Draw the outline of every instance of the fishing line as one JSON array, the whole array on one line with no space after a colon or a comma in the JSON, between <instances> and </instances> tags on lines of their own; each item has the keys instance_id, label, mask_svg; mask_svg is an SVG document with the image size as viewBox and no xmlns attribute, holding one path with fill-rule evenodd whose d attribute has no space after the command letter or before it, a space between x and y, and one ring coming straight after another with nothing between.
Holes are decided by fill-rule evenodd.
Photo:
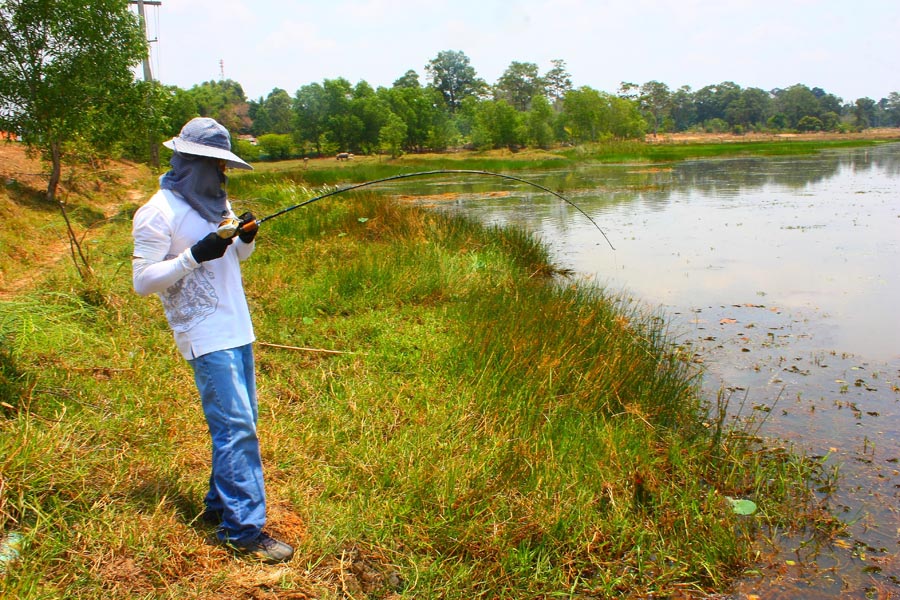
<instances>
[{"instance_id":1,"label":"fishing line","mask_svg":"<svg viewBox=\"0 0 900 600\"><path fill-rule=\"evenodd\" d=\"M615 249L606 234L588 213L576 204L561 194L535 182L509 175L489 171L460 169L442 169L401 174L351 185L328 192L291 206L282 209L270 215L256 220L257 226L267 221L278 217L294 210L332 196L368 186L395 180L416 177L451 174L466 174L492 176L527 184L546 192L562 200L574 208L589 220L592 225L601 233L611 249Z\"/></svg>"}]
</instances>

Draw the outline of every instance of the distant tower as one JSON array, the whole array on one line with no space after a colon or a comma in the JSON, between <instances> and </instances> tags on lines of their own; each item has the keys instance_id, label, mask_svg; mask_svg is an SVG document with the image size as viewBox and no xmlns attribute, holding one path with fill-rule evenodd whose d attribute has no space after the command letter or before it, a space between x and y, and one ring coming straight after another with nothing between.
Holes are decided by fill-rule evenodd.
<instances>
[{"instance_id":1,"label":"distant tower","mask_svg":"<svg viewBox=\"0 0 900 600\"><path fill-rule=\"evenodd\" d=\"M225 77L224 66L224 60L220 59L219 63L220 69L220 80L224 81Z\"/></svg>"}]
</instances>

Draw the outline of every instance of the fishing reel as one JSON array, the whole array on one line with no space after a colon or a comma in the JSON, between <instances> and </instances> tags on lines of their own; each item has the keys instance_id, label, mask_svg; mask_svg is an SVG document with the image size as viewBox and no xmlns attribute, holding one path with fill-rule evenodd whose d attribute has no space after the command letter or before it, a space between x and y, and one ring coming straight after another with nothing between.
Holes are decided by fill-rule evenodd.
<instances>
[{"instance_id":1,"label":"fishing reel","mask_svg":"<svg viewBox=\"0 0 900 600\"><path fill-rule=\"evenodd\" d=\"M231 217L227 217L220 222L217 228L216 232L219 237L223 239L231 239L239 235L246 233L250 233L256 230L260 221L252 218L242 221L236 218Z\"/></svg>"},{"instance_id":2,"label":"fishing reel","mask_svg":"<svg viewBox=\"0 0 900 600\"><path fill-rule=\"evenodd\" d=\"M230 239L238 235L241 224L238 219L229 217L220 222L216 231L218 236L223 239Z\"/></svg>"}]
</instances>

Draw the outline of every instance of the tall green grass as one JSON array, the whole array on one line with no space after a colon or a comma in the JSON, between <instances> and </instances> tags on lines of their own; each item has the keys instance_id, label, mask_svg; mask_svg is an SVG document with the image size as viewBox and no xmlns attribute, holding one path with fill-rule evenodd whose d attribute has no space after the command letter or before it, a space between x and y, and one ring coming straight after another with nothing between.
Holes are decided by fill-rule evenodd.
<instances>
[{"instance_id":1,"label":"tall green grass","mask_svg":"<svg viewBox=\"0 0 900 600\"><path fill-rule=\"evenodd\" d=\"M759 557L761 533L822 521L806 484L818 464L787 452L767 452L742 425L717 412L726 408L700 396L697 371L667 337L664 320L639 305L559 278L544 247L521 231L494 228L357 193L312 205L261 227L257 251L243 269L256 329L261 434L272 532L297 546L295 561L278 569L251 566L207 541L212 532L197 521L208 473L208 436L187 364L177 355L158 302L131 292L129 223L111 220L92 248L96 278L84 284L64 265L36 290L0 302L4 402L0 417L0 531L26 534L24 554L0 579L0 595L28 598L183 598L275 596L337 598L629 597L723 590ZM267 181L261 188L246 187L248 208L263 213L314 193L298 184ZM725 497L751 497L761 509L753 518L735 515Z\"/></svg>"}]
</instances>

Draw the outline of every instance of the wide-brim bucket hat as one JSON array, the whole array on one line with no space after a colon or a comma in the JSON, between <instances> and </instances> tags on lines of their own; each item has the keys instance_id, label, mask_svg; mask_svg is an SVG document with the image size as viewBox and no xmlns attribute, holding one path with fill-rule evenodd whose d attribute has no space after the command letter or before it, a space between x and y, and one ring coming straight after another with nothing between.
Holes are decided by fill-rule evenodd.
<instances>
[{"instance_id":1,"label":"wide-brim bucket hat","mask_svg":"<svg viewBox=\"0 0 900 600\"><path fill-rule=\"evenodd\" d=\"M183 126L179 135L163 143L164 146L182 154L210 157L225 160L228 166L234 168L252 170L251 166L231 151L230 135L227 129L212 118L200 117L191 120Z\"/></svg>"}]
</instances>

